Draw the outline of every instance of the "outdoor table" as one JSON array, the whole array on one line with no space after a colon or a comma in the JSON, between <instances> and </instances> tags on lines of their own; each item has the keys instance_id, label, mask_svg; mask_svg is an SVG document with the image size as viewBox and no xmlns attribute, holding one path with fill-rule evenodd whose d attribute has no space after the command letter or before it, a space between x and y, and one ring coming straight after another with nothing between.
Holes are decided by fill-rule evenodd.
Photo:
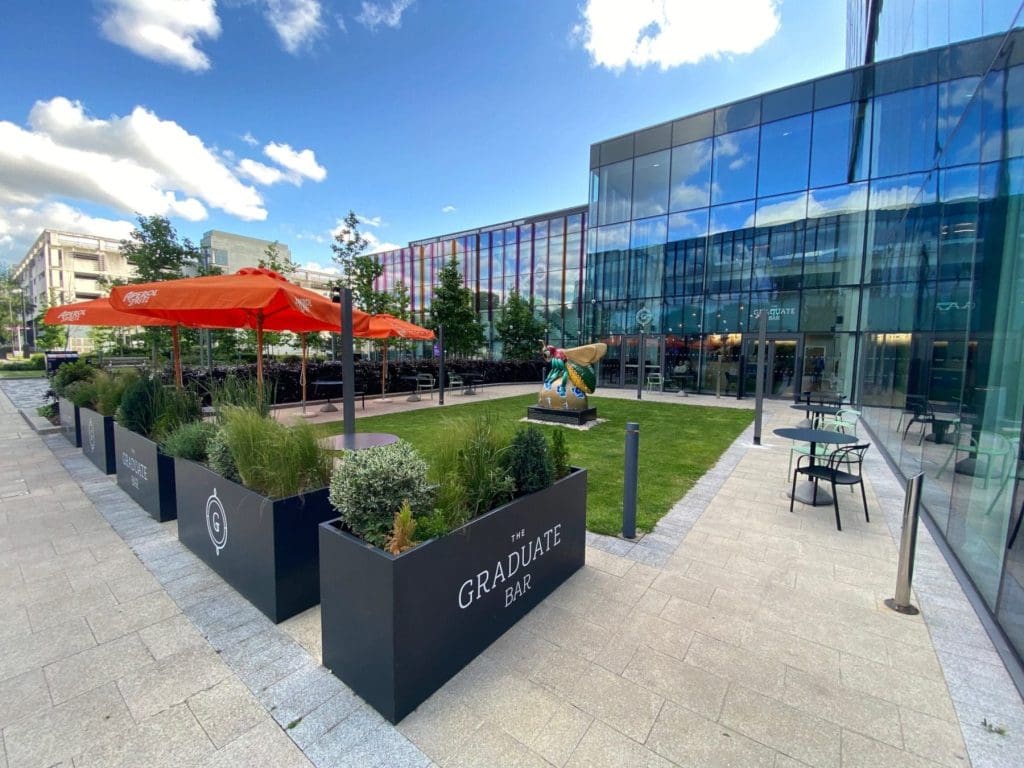
<instances>
[{"instance_id":1,"label":"outdoor table","mask_svg":"<svg viewBox=\"0 0 1024 768\"><path fill-rule=\"evenodd\" d=\"M800 425L817 429L823 416L834 416L838 414L841 408L837 406L804 403L790 406L793 410L804 411L807 417L807 425Z\"/></svg>"},{"instance_id":2,"label":"outdoor table","mask_svg":"<svg viewBox=\"0 0 1024 768\"><path fill-rule=\"evenodd\" d=\"M958 423L960 419L951 415L942 417L938 414L934 414L932 422L932 430L931 434L925 436L925 440L939 444L945 444L947 432L950 427Z\"/></svg>"},{"instance_id":3,"label":"outdoor table","mask_svg":"<svg viewBox=\"0 0 1024 768\"><path fill-rule=\"evenodd\" d=\"M774 434L780 437L792 440L810 443L809 465L814 466L816 458L816 448L818 443L839 445L858 442L856 436L829 430L798 428L780 428L774 430ZM795 500L814 506L821 506L833 504L833 499L829 492L819 488L816 490L813 480L809 478L807 484L799 483L793 496Z\"/></svg>"},{"instance_id":4,"label":"outdoor table","mask_svg":"<svg viewBox=\"0 0 1024 768\"><path fill-rule=\"evenodd\" d=\"M337 435L331 438L332 449L354 451L392 444L397 442L399 438L394 434L369 432Z\"/></svg>"},{"instance_id":5,"label":"outdoor table","mask_svg":"<svg viewBox=\"0 0 1024 768\"><path fill-rule=\"evenodd\" d=\"M324 387L328 388L336 386L343 395L344 382L341 380L314 380L313 383L314 398L316 398L320 388ZM318 410L323 413L330 413L337 412L337 407L332 404L330 395L328 393L327 403ZM361 395L362 403L362 407L365 411L365 392L361 393L355 390L354 395Z\"/></svg>"},{"instance_id":6,"label":"outdoor table","mask_svg":"<svg viewBox=\"0 0 1024 768\"><path fill-rule=\"evenodd\" d=\"M418 387L419 379L417 375L409 375L405 376L401 376L400 380L412 383L412 392L407 399L407 402L417 402L421 401L421 397L419 396Z\"/></svg>"},{"instance_id":7,"label":"outdoor table","mask_svg":"<svg viewBox=\"0 0 1024 768\"><path fill-rule=\"evenodd\" d=\"M476 386L480 384L484 381L484 375L477 373L463 373L462 377L465 383L463 394L468 395L476 394Z\"/></svg>"}]
</instances>

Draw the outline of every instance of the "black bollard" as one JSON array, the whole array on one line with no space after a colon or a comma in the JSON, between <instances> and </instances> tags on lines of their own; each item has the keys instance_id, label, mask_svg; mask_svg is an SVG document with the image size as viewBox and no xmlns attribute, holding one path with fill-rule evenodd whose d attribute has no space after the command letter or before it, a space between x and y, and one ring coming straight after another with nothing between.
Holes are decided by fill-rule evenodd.
<instances>
[{"instance_id":1,"label":"black bollard","mask_svg":"<svg viewBox=\"0 0 1024 768\"><path fill-rule=\"evenodd\" d=\"M625 466L622 534L624 538L634 539L636 535L636 508L638 480L639 423L628 422L626 426L625 453Z\"/></svg>"}]
</instances>

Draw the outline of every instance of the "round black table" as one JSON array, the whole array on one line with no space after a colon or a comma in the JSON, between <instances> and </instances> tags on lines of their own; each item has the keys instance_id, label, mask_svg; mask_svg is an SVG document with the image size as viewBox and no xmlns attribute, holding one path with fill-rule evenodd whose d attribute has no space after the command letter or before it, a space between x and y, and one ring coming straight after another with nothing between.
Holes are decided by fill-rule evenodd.
<instances>
[{"instance_id":1,"label":"round black table","mask_svg":"<svg viewBox=\"0 0 1024 768\"><path fill-rule=\"evenodd\" d=\"M774 434L787 439L806 442L810 443L810 462L812 466L816 459L816 448L818 443L827 444L848 444L857 442L858 437L834 431L802 428L779 428L774 430ZM820 506L833 504L832 496L829 492L820 488L816 491L812 480L808 478L808 483L798 483L793 498L807 504Z\"/></svg>"},{"instance_id":2,"label":"round black table","mask_svg":"<svg viewBox=\"0 0 1024 768\"><path fill-rule=\"evenodd\" d=\"M369 433L358 433L337 435L331 438L331 445L333 450L345 450L356 451L391 444L398 441L398 436L387 433Z\"/></svg>"},{"instance_id":3,"label":"round black table","mask_svg":"<svg viewBox=\"0 0 1024 768\"><path fill-rule=\"evenodd\" d=\"M807 423L799 426L814 428L821 422L821 417L826 416L836 416L842 408L838 406L817 404L802 403L791 405L791 409L805 412L807 416ZM814 414L813 422L811 415Z\"/></svg>"}]
</instances>

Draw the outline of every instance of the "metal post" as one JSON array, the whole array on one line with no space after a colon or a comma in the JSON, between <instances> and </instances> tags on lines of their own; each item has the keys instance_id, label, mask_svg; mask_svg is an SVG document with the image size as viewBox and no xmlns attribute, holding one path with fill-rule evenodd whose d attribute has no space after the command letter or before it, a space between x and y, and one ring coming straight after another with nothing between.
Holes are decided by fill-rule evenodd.
<instances>
[{"instance_id":1,"label":"metal post","mask_svg":"<svg viewBox=\"0 0 1024 768\"><path fill-rule=\"evenodd\" d=\"M642 391L644 380L646 350L645 349L645 339L643 330L641 330L639 337L639 346L637 382L637 399L642 400Z\"/></svg>"},{"instance_id":2,"label":"metal post","mask_svg":"<svg viewBox=\"0 0 1024 768\"><path fill-rule=\"evenodd\" d=\"M355 407L354 400L355 380L353 346L352 311L352 290L347 287L341 290L342 356L343 404L344 435L355 434Z\"/></svg>"},{"instance_id":3,"label":"metal post","mask_svg":"<svg viewBox=\"0 0 1024 768\"><path fill-rule=\"evenodd\" d=\"M759 316L758 341L758 350L756 368L755 409L754 444L761 445L761 436L762 432L765 368L767 360L766 340L767 320L767 310L761 309Z\"/></svg>"},{"instance_id":4,"label":"metal post","mask_svg":"<svg viewBox=\"0 0 1024 768\"><path fill-rule=\"evenodd\" d=\"M439 405L444 405L445 387L445 376L446 372L445 365L444 334L443 324L438 324L438 331L439 369L439 390L438 401Z\"/></svg>"},{"instance_id":5,"label":"metal post","mask_svg":"<svg viewBox=\"0 0 1024 768\"><path fill-rule=\"evenodd\" d=\"M903 614L914 615L919 614L919 609L910 603L912 583L920 509L921 489L924 473L919 473L907 481L899 554L897 580L894 598L886 599L885 604L893 610Z\"/></svg>"},{"instance_id":6,"label":"metal post","mask_svg":"<svg viewBox=\"0 0 1024 768\"><path fill-rule=\"evenodd\" d=\"M636 503L637 497L638 473L639 423L627 422L626 428L625 451L625 463L622 534L624 538L634 539L636 535Z\"/></svg>"}]
</instances>

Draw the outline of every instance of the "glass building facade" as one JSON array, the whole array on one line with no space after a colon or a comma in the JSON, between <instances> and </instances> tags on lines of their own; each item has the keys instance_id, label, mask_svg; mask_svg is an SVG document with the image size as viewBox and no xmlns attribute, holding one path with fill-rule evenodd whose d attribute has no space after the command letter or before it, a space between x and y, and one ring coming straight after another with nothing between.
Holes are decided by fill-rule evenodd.
<instances>
[{"instance_id":1,"label":"glass building facade","mask_svg":"<svg viewBox=\"0 0 1024 768\"><path fill-rule=\"evenodd\" d=\"M588 205L426 240L383 254L382 290L404 282L411 296L414 320L424 321L441 266L454 255L489 335L486 355L501 355L492 324L511 290L533 299L552 343L566 347L601 340L609 346L600 371L600 386L632 386L656 371L669 389L743 394L755 390L756 330L763 314L767 327L767 393L786 398L806 391L842 394L857 404L878 445L906 476L925 473L925 509L1019 657L1024 655L1024 537L1018 535L1024 510L1024 375L1024 41L1020 1L948 2L883 5L872 63L603 141L591 148ZM851 2L851 47L863 46L873 2ZM957 19L974 9L970 35L1009 30L967 40Z\"/></svg>"}]
</instances>

